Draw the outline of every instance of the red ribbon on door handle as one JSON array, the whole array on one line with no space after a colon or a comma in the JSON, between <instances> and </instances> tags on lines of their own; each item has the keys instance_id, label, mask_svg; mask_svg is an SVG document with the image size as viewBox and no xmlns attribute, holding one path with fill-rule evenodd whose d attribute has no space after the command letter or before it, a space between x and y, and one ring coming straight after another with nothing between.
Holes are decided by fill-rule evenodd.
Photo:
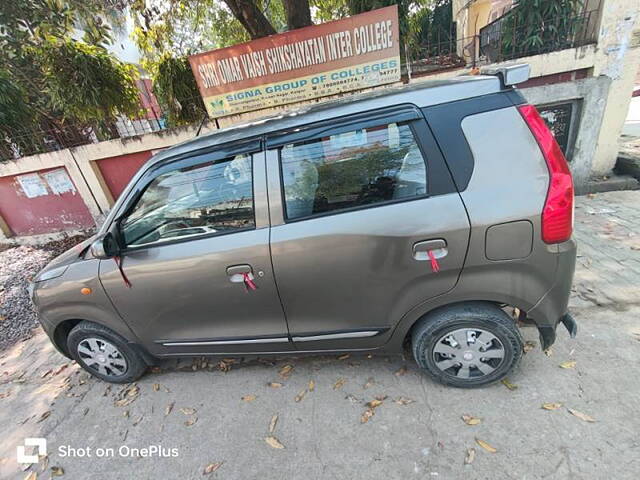
<instances>
[{"instance_id":1,"label":"red ribbon on door handle","mask_svg":"<svg viewBox=\"0 0 640 480\"><path fill-rule=\"evenodd\" d=\"M430 261L432 270L434 273L438 273L440 271L440 267L438 262L432 250L428 250L428 254Z\"/></svg>"},{"instance_id":2,"label":"red ribbon on door handle","mask_svg":"<svg viewBox=\"0 0 640 480\"><path fill-rule=\"evenodd\" d=\"M122 259L120 256L117 256L113 257L116 264L119 270L123 280L127 287L131 289L132 285L126 275L123 269L122 264Z\"/></svg>"},{"instance_id":3,"label":"red ribbon on door handle","mask_svg":"<svg viewBox=\"0 0 640 480\"><path fill-rule=\"evenodd\" d=\"M257 286L256 285L251 278L250 279L249 273L242 273L245 287L247 291L252 290L257 290Z\"/></svg>"}]
</instances>

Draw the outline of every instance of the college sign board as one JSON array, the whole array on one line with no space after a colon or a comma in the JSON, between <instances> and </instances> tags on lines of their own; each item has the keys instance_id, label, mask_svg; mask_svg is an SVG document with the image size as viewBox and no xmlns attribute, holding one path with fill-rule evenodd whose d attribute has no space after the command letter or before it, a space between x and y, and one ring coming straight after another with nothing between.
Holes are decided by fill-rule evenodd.
<instances>
[{"instance_id":1,"label":"college sign board","mask_svg":"<svg viewBox=\"0 0 640 480\"><path fill-rule=\"evenodd\" d=\"M213 118L308 100L325 96L400 81L399 35L397 6L393 5L340 20L274 35L238 45L190 56L189 61L208 112Z\"/></svg>"}]
</instances>

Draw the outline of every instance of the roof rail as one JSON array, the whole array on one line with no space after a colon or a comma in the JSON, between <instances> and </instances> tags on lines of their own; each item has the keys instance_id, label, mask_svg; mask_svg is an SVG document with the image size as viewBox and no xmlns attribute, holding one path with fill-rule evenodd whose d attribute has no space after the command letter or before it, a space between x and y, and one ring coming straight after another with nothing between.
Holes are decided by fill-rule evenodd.
<instances>
[{"instance_id":1,"label":"roof rail","mask_svg":"<svg viewBox=\"0 0 640 480\"><path fill-rule=\"evenodd\" d=\"M492 67L491 66L482 68L480 73L484 75L490 75L499 77L504 88L525 82L530 78L530 64L515 64L515 65Z\"/></svg>"}]
</instances>

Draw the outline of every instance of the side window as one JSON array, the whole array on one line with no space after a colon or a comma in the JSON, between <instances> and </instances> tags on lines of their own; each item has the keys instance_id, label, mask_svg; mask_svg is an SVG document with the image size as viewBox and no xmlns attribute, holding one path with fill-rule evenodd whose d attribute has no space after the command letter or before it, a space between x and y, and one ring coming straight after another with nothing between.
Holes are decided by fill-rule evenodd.
<instances>
[{"instance_id":1,"label":"side window","mask_svg":"<svg viewBox=\"0 0 640 480\"><path fill-rule=\"evenodd\" d=\"M313 140L283 146L280 153L286 215L289 220L356 207L423 196L427 194L427 170L425 161L408 124L391 123L347 132Z\"/></svg>"},{"instance_id":2,"label":"side window","mask_svg":"<svg viewBox=\"0 0 640 480\"><path fill-rule=\"evenodd\" d=\"M172 171L158 176L148 186L129 215L120 224L126 244L130 246L147 244L182 237L216 233L226 233L255 227L253 204L252 166L250 155L240 155L221 161L210 162Z\"/></svg>"}]
</instances>

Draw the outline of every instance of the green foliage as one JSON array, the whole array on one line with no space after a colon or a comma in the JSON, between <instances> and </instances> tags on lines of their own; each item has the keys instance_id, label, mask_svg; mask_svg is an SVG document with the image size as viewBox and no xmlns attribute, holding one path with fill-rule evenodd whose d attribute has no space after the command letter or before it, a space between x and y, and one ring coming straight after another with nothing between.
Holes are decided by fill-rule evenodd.
<instances>
[{"instance_id":1,"label":"green foliage","mask_svg":"<svg viewBox=\"0 0 640 480\"><path fill-rule=\"evenodd\" d=\"M524 55L532 55L569 47L575 36L583 26L580 19L576 16L583 4L583 0L517 0L513 8L504 18L501 35L502 51L503 58L511 58Z\"/></svg>"},{"instance_id":2,"label":"green foliage","mask_svg":"<svg viewBox=\"0 0 640 480\"><path fill-rule=\"evenodd\" d=\"M168 122L172 125L178 125L192 123L202 119L205 111L197 85L186 57L175 58L165 54L158 63L154 79L154 92L168 116Z\"/></svg>"},{"instance_id":3,"label":"green foliage","mask_svg":"<svg viewBox=\"0 0 640 480\"><path fill-rule=\"evenodd\" d=\"M36 55L42 68L47 89L53 107L61 111L65 117L89 123L96 122L113 121L118 114L134 116L139 113L139 99L135 81L137 74L135 67L120 62L102 48L69 39L60 40L49 37L44 44L36 49Z\"/></svg>"},{"instance_id":4,"label":"green foliage","mask_svg":"<svg viewBox=\"0 0 640 480\"><path fill-rule=\"evenodd\" d=\"M6 133L17 125L23 125L30 122L31 114L27 106L27 96L22 87L14 82L7 71L0 70L0 129Z\"/></svg>"}]
</instances>

